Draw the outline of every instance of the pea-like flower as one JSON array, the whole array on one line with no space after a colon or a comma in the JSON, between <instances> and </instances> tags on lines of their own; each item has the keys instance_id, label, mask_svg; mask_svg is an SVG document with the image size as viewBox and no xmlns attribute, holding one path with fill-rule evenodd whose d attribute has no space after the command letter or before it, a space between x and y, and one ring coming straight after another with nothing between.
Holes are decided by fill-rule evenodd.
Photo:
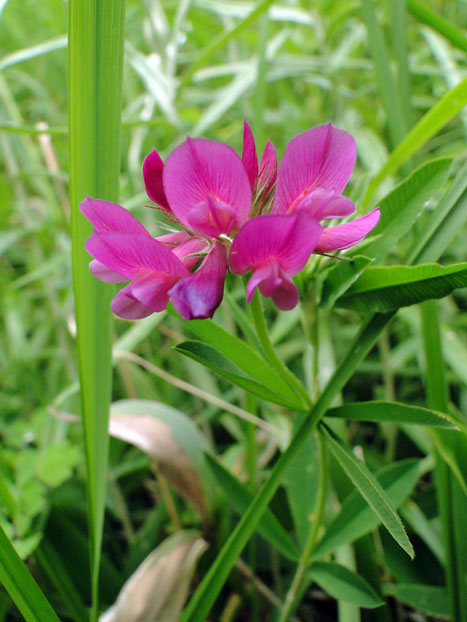
<instances>
[{"instance_id":1,"label":"pea-like flower","mask_svg":"<svg viewBox=\"0 0 467 622\"><path fill-rule=\"evenodd\" d=\"M188 138L171 153L164 163L155 149L146 157L143 166L143 177L148 197L161 208L168 221L179 228L156 238L124 208L116 204L87 197L79 206L94 230L85 247L94 258L90 265L91 272L102 281L114 283L128 282L112 300L114 314L126 319L137 319L164 309L171 299L176 310L187 320L212 317L222 300L227 268L238 275L253 272L246 287L248 303L257 289L283 310L292 309L298 302L298 291L291 278L303 269L312 253L325 253L350 247L362 240L378 223L379 209L345 224L323 228L322 221L350 216L356 210L351 200L342 195L355 163L356 147L352 136L330 124L314 127L293 139L287 147L278 171L276 151L268 140L259 165L253 133L245 120L241 158L228 145L201 138Z\"/></svg>"}]
</instances>

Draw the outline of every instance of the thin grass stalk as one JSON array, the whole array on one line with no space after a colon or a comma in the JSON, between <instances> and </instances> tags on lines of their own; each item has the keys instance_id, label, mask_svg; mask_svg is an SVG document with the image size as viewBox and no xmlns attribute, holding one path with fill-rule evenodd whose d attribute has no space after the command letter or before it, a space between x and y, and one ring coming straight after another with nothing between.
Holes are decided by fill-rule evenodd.
<instances>
[{"instance_id":1,"label":"thin grass stalk","mask_svg":"<svg viewBox=\"0 0 467 622\"><path fill-rule=\"evenodd\" d=\"M443 18L434 13L425 3L420 2L420 0L407 0L407 4L409 12L420 21L428 26L429 26L449 40L451 44L467 53L467 38L462 30L456 28Z\"/></svg>"},{"instance_id":2,"label":"thin grass stalk","mask_svg":"<svg viewBox=\"0 0 467 622\"><path fill-rule=\"evenodd\" d=\"M112 288L98 282L89 272L88 265L90 258L85 251L84 244L90 233L90 225L79 212L78 204L88 195L113 202L118 199L120 160L120 126L125 6L123 0L71 0L69 16L69 121L70 143L70 190L73 272L82 411L86 460L88 516L90 540L92 595L92 607L91 620L98 620L98 584L105 502L108 447L108 418L111 390L111 340L112 320L109 305Z\"/></svg>"},{"instance_id":3,"label":"thin grass stalk","mask_svg":"<svg viewBox=\"0 0 467 622\"><path fill-rule=\"evenodd\" d=\"M465 518L467 510L467 499L455 477L440 455L436 452L435 482L437 498L441 520L445 559L446 576L452 621L463 622L467 621L466 562L465 555L467 540L465 533ZM422 331L426 368L426 390L428 407L444 412L449 412L448 387L445 376L445 369L437 303L432 299L421 304Z\"/></svg>"}]
</instances>

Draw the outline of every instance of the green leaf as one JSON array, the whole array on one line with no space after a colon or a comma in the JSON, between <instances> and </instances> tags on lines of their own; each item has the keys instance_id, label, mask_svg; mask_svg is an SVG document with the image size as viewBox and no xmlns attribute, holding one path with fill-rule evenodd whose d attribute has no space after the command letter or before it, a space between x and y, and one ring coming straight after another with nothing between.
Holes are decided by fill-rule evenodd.
<instances>
[{"instance_id":1,"label":"green leaf","mask_svg":"<svg viewBox=\"0 0 467 622\"><path fill-rule=\"evenodd\" d=\"M192 332L200 339L213 347L235 365L249 376L275 393L279 393L292 402L296 401L295 395L288 385L279 375L252 347L235 336L229 333L219 325L211 320L193 320L185 323L187 329Z\"/></svg>"},{"instance_id":2,"label":"green leaf","mask_svg":"<svg viewBox=\"0 0 467 622\"><path fill-rule=\"evenodd\" d=\"M437 586L399 583L400 584L388 584L384 586L383 590L386 595L390 595L395 597L400 601L408 605L431 615L439 616L450 619L450 612L447 592L445 588Z\"/></svg>"},{"instance_id":3,"label":"green leaf","mask_svg":"<svg viewBox=\"0 0 467 622\"><path fill-rule=\"evenodd\" d=\"M311 434L297 454L291 464L286 475L284 484L290 509L293 519L296 535L299 545L303 546L309 534L311 523L310 518L315 508L319 482L318 471L318 456L316 451L314 438ZM293 431L297 430L302 420L303 414L295 419Z\"/></svg>"},{"instance_id":4,"label":"green leaf","mask_svg":"<svg viewBox=\"0 0 467 622\"><path fill-rule=\"evenodd\" d=\"M290 407L296 409L299 407L296 403L289 400L274 392L264 385L242 374L238 368L214 348L201 342L190 341L186 341L177 345L176 349L180 352L202 364L242 388L268 401Z\"/></svg>"},{"instance_id":5,"label":"green leaf","mask_svg":"<svg viewBox=\"0 0 467 622\"><path fill-rule=\"evenodd\" d=\"M326 417L337 417L357 421L392 422L427 426L450 429L454 428L458 429L455 419L448 415L431 409L394 402L373 401L369 402L356 402L330 409L326 413Z\"/></svg>"},{"instance_id":6,"label":"green leaf","mask_svg":"<svg viewBox=\"0 0 467 622\"><path fill-rule=\"evenodd\" d=\"M426 163L418 168L406 179L395 188L383 199L379 202L381 217L376 227L372 233L372 241L367 245L362 245L365 254L378 260L384 257L388 251L392 250L403 236L408 233L427 200L441 187L449 174L452 158L440 158Z\"/></svg>"},{"instance_id":7,"label":"green leaf","mask_svg":"<svg viewBox=\"0 0 467 622\"><path fill-rule=\"evenodd\" d=\"M249 505L254 497L253 493L228 471L212 456L207 453L205 453L206 460L218 484L223 490L228 500L231 501L237 512L242 515ZM258 533L271 543L275 548L288 558L296 562L299 557L299 552L295 544L271 510L267 509L259 523L257 529Z\"/></svg>"},{"instance_id":8,"label":"green leaf","mask_svg":"<svg viewBox=\"0 0 467 622\"><path fill-rule=\"evenodd\" d=\"M314 558L321 558L343 545L352 542L369 532L380 524L380 520L356 489L345 500L339 512L329 525L323 537L316 547L314 553ZM415 459L407 459L385 467L376 473L376 478L393 505L397 507L408 497L420 478L421 472L419 460Z\"/></svg>"},{"instance_id":9,"label":"green leaf","mask_svg":"<svg viewBox=\"0 0 467 622\"><path fill-rule=\"evenodd\" d=\"M384 604L384 601L364 579L344 566L334 562L314 562L310 572L313 579L324 591L337 600L354 603L360 607L369 608L375 608Z\"/></svg>"},{"instance_id":10,"label":"green leaf","mask_svg":"<svg viewBox=\"0 0 467 622\"><path fill-rule=\"evenodd\" d=\"M45 620L52 622L59 622L59 619L27 568L19 557L10 541L0 526L0 580L12 599L27 622L42 622Z\"/></svg>"},{"instance_id":11,"label":"green leaf","mask_svg":"<svg viewBox=\"0 0 467 622\"><path fill-rule=\"evenodd\" d=\"M91 621L98 620L98 582L105 504L108 446L108 416L111 391L111 345L112 319L109 305L113 288L98 281L90 274L88 266L90 258L83 247L92 228L79 211L79 203L88 195L108 201L118 201L120 162L120 140L125 2L121 0L71 0L69 10L69 90L70 196L74 292L81 388L81 396L86 457L88 515L93 589Z\"/></svg>"},{"instance_id":12,"label":"green leaf","mask_svg":"<svg viewBox=\"0 0 467 622\"><path fill-rule=\"evenodd\" d=\"M77 447L68 442L62 442L62 443L48 446L44 451L40 453L36 466L38 475L41 480L48 485L54 487L58 486L71 477L73 468L78 465L82 457L81 453Z\"/></svg>"},{"instance_id":13,"label":"green leaf","mask_svg":"<svg viewBox=\"0 0 467 622\"><path fill-rule=\"evenodd\" d=\"M410 557L414 557L414 552L401 521L390 499L376 478L358 458L331 431L322 426L322 430L327 443L334 456L342 468L357 488L360 493L378 516L383 524L402 549L406 551Z\"/></svg>"},{"instance_id":14,"label":"green leaf","mask_svg":"<svg viewBox=\"0 0 467 622\"><path fill-rule=\"evenodd\" d=\"M363 256L356 256L349 261L339 262L327 272L322 287L320 304L324 309L328 309L332 308L338 298L342 296L353 284L374 260Z\"/></svg>"},{"instance_id":15,"label":"green leaf","mask_svg":"<svg viewBox=\"0 0 467 622\"><path fill-rule=\"evenodd\" d=\"M395 266L373 267L368 268L351 288L341 297L337 300L336 305L364 313L377 312L388 312L433 298L441 298L451 293L454 289L467 286L467 263L442 266L438 264L427 264L415 266Z\"/></svg>"},{"instance_id":16,"label":"green leaf","mask_svg":"<svg viewBox=\"0 0 467 622\"><path fill-rule=\"evenodd\" d=\"M405 258L405 262L411 264L421 264L436 261L449 246L452 240L461 230L467 219L467 162L458 172L450 188L440 201L425 224L424 228Z\"/></svg>"},{"instance_id":17,"label":"green leaf","mask_svg":"<svg viewBox=\"0 0 467 622\"><path fill-rule=\"evenodd\" d=\"M393 151L384 165L374 177L369 185L362 204L367 206L383 180L393 173L404 163L421 147L456 115L460 112L467 103L467 77L454 87L447 93L431 108Z\"/></svg>"}]
</instances>

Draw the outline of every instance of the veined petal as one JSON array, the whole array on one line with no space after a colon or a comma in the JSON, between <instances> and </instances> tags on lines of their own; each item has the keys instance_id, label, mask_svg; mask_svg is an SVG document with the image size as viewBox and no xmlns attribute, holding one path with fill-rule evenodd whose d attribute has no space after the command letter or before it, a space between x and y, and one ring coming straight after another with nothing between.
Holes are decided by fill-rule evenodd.
<instances>
[{"instance_id":1,"label":"veined petal","mask_svg":"<svg viewBox=\"0 0 467 622\"><path fill-rule=\"evenodd\" d=\"M121 292L131 294L129 295L153 312L159 312L165 309L169 301L168 290L180 279L179 275L160 272L152 270L140 270L133 278L129 284Z\"/></svg>"},{"instance_id":2,"label":"veined petal","mask_svg":"<svg viewBox=\"0 0 467 622\"><path fill-rule=\"evenodd\" d=\"M143 177L147 194L151 200L165 209L171 211L166 197L163 185L163 174L164 164L157 151L154 149L151 153L147 155L143 163Z\"/></svg>"},{"instance_id":3,"label":"veined petal","mask_svg":"<svg viewBox=\"0 0 467 622\"><path fill-rule=\"evenodd\" d=\"M277 157L276 150L272 144L268 139L263 153L259 167L259 184L260 188L264 188L264 193L267 194L271 189L276 181L277 175Z\"/></svg>"},{"instance_id":4,"label":"veined petal","mask_svg":"<svg viewBox=\"0 0 467 622\"><path fill-rule=\"evenodd\" d=\"M346 185L354 166L356 158L356 146L353 137L346 132L335 127L330 123L326 125L320 125L312 128L291 140L286 149L279 168L273 212L279 214L284 214L294 202L303 194L317 188L334 191L337 195L341 194Z\"/></svg>"},{"instance_id":5,"label":"veined petal","mask_svg":"<svg viewBox=\"0 0 467 622\"><path fill-rule=\"evenodd\" d=\"M251 267L261 263L279 253L295 223L296 215L287 216L267 215L253 218L246 223L234 239L229 256L230 269L237 274L245 274Z\"/></svg>"},{"instance_id":6,"label":"veined petal","mask_svg":"<svg viewBox=\"0 0 467 622\"><path fill-rule=\"evenodd\" d=\"M176 231L171 233L170 233L154 238L158 241L169 246L175 247L193 238L185 231Z\"/></svg>"},{"instance_id":7,"label":"veined petal","mask_svg":"<svg viewBox=\"0 0 467 622\"><path fill-rule=\"evenodd\" d=\"M174 254L180 259L188 270L190 270L199 262L200 258L199 256L191 256L191 255L200 253L206 249L208 243L204 238L192 237L191 238L173 249Z\"/></svg>"},{"instance_id":8,"label":"veined petal","mask_svg":"<svg viewBox=\"0 0 467 622\"><path fill-rule=\"evenodd\" d=\"M251 190L253 190L258 174L258 160L254 138L250 127L245 118L244 122L243 139L242 161L250 184Z\"/></svg>"},{"instance_id":9,"label":"veined petal","mask_svg":"<svg viewBox=\"0 0 467 622\"><path fill-rule=\"evenodd\" d=\"M153 312L147 308L122 290L113 298L111 305L112 311L120 318L131 320L141 319L150 315Z\"/></svg>"},{"instance_id":10,"label":"veined petal","mask_svg":"<svg viewBox=\"0 0 467 622\"><path fill-rule=\"evenodd\" d=\"M148 236L140 234L112 232L108 233L95 233L91 235L86 244L86 249L92 256L109 269L127 279L131 279L141 270L147 269L182 276L186 274L187 270L179 259L173 254L171 250L156 240Z\"/></svg>"},{"instance_id":11,"label":"veined petal","mask_svg":"<svg viewBox=\"0 0 467 622\"><path fill-rule=\"evenodd\" d=\"M247 174L240 158L230 146L207 139L188 139L172 152L168 158L163 171L163 180L165 192L169 203L174 213L184 225L195 229L197 233L211 236L216 219L211 212L212 204L219 222L218 227L226 226L233 230L239 230L249 217L251 209L251 189ZM228 211L227 205L232 211L228 219L223 218ZM190 219L191 211L195 208L197 213ZM207 219L206 228L203 221L204 215ZM226 231L216 231L216 236ZM202 215L200 210L204 210Z\"/></svg>"},{"instance_id":12,"label":"veined petal","mask_svg":"<svg viewBox=\"0 0 467 622\"><path fill-rule=\"evenodd\" d=\"M181 279L170 289L169 294L175 308L186 320L211 318L222 300L227 269L227 250L223 243L215 241L210 251L197 271Z\"/></svg>"},{"instance_id":13,"label":"veined petal","mask_svg":"<svg viewBox=\"0 0 467 622\"><path fill-rule=\"evenodd\" d=\"M374 229L378 222L380 217L380 210L377 208L367 214L350 222L335 226L323 229L322 233L316 245L315 250L316 253L327 253L332 251L345 249L355 245L365 238L368 233Z\"/></svg>"},{"instance_id":14,"label":"veined petal","mask_svg":"<svg viewBox=\"0 0 467 622\"><path fill-rule=\"evenodd\" d=\"M241 230L237 235L232 245L229 257L231 271L237 274L242 274L271 258L276 259L283 270L290 276L297 274L304 266L313 250L322 230L321 226L315 219L308 216L305 212L300 211L293 214L284 216L276 215L261 216L251 219Z\"/></svg>"},{"instance_id":15,"label":"veined petal","mask_svg":"<svg viewBox=\"0 0 467 622\"><path fill-rule=\"evenodd\" d=\"M103 264L96 260L90 261L89 267L90 271L95 277L104 282L113 283L120 283L126 281L127 279L119 274L113 271L108 268Z\"/></svg>"},{"instance_id":16,"label":"veined petal","mask_svg":"<svg viewBox=\"0 0 467 622\"><path fill-rule=\"evenodd\" d=\"M82 213L92 224L95 232L99 233L110 232L132 233L150 236L149 232L145 228L131 213L121 206L114 203L88 197L81 202L79 206Z\"/></svg>"},{"instance_id":17,"label":"veined petal","mask_svg":"<svg viewBox=\"0 0 467 622\"><path fill-rule=\"evenodd\" d=\"M351 200L341 195L336 196L334 190L327 191L321 188L318 188L300 198L289 208L289 212L297 210L303 210L318 221L335 218L341 218L351 215L355 210L355 206Z\"/></svg>"}]
</instances>

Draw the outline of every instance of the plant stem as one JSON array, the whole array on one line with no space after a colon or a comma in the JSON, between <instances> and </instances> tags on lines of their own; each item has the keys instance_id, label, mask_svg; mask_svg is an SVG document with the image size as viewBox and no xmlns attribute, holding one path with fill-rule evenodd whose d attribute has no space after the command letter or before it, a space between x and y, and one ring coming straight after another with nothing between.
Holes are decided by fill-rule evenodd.
<instances>
[{"instance_id":1,"label":"plant stem","mask_svg":"<svg viewBox=\"0 0 467 622\"><path fill-rule=\"evenodd\" d=\"M258 523L297 453L301 448L319 421L324 415L335 397L341 390L372 347L380 333L393 317L394 313L382 314L376 313L362 327L338 367L292 439L288 448L279 458L267 479L251 504L245 512L188 604L180 618L180 622L204 622L225 581L241 552L254 532Z\"/></svg>"},{"instance_id":2,"label":"plant stem","mask_svg":"<svg viewBox=\"0 0 467 622\"><path fill-rule=\"evenodd\" d=\"M287 622L295 611L299 603L299 597L305 576L310 563L311 556L315 547L324 512L327 489L327 469L325 444L319 434L320 448L320 456L319 485L315 508L313 514L313 520L309 534L306 541L291 585L287 593L284 606L279 622Z\"/></svg>"},{"instance_id":3,"label":"plant stem","mask_svg":"<svg viewBox=\"0 0 467 622\"><path fill-rule=\"evenodd\" d=\"M294 389L296 393L302 400L309 409L312 405L312 401L305 388L302 384L283 362L278 356L272 344L266 323L258 292L256 292L253 298L250 306L251 314L255 327L265 358Z\"/></svg>"}]
</instances>

